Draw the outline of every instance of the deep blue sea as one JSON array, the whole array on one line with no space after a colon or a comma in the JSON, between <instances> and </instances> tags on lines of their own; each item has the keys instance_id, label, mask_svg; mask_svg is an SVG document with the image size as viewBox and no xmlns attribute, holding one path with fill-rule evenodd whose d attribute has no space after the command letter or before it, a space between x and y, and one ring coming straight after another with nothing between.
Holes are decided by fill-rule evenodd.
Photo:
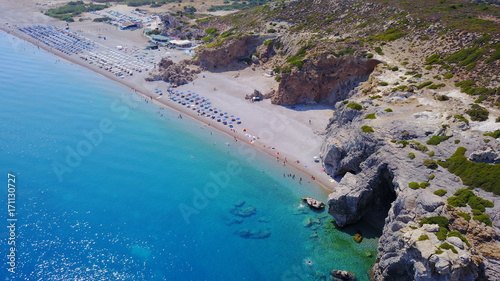
<instances>
[{"instance_id":1,"label":"deep blue sea","mask_svg":"<svg viewBox=\"0 0 500 281\"><path fill-rule=\"evenodd\" d=\"M354 271L360 280L368 280L368 270L375 259L378 240L377 232L360 225L337 231L326 212L312 212L299 201L302 196L311 196L326 202L327 193L314 184L283 177L283 173L298 173L278 165L274 159L188 118L178 119L176 113L140 99L129 89L79 66L73 65L9 35L0 32L0 182L0 276L7 280L326 280L331 269L340 269ZM8 271L9 238L7 201L9 172L15 174L16 266L15 274ZM362 229L365 238L360 245L351 238L356 228Z\"/></svg>"}]
</instances>

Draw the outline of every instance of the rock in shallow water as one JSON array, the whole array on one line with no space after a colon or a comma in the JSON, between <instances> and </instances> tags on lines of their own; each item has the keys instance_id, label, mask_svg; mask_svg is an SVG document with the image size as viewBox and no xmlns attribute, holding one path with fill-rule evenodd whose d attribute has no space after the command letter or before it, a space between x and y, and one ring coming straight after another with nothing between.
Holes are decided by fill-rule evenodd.
<instances>
[{"instance_id":1,"label":"rock in shallow water","mask_svg":"<svg viewBox=\"0 0 500 281\"><path fill-rule=\"evenodd\" d=\"M330 273L331 276L335 278L339 278L342 280L356 280L356 278L355 274L349 271L341 270L332 270Z\"/></svg>"},{"instance_id":2,"label":"rock in shallow water","mask_svg":"<svg viewBox=\"0 0 500 281\"><path fill-rule=\"evenodd\" d=\"M271 233L270 231L266 229L264 230L256 230L242 229L237 231L234 233L238 235L241 237L247 239L264 239L270 237Z\"/></svg>"},{"instance_id":3,"label":"rock in shallow water","mask_svg":"<svg viewBox=\"0 0 500 281\"><path fill-rule=\"evenodd\" d=\"M252 216L256 214L256 209L253 205L249 205L245 207L244 206L244 202L243 204L230 210L231 213L237 216L242 217L248 217Z\"/></svg>"}]
</instances>

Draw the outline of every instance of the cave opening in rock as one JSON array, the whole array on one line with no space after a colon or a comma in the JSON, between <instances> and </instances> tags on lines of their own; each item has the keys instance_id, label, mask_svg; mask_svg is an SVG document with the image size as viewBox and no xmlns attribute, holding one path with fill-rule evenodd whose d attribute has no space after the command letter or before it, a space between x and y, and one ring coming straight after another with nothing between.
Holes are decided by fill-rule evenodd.
<instances>
[{"instance_id":1,"label":"cave opening in rock","mask_svg":"<svg viewBox=\"0 0 500 281\"><path fill-rule=\"evenodd\" d=\"M385 220L391 207L392 202L396 199L396 195L395 188L393 182L394 177L391 171L385 165L379 169L379 175L376 181L374 181L372 188L374 192L374 199L367 210L362 219L378 229L382 231L385 221Z\"/></svg>"}]
</instances>

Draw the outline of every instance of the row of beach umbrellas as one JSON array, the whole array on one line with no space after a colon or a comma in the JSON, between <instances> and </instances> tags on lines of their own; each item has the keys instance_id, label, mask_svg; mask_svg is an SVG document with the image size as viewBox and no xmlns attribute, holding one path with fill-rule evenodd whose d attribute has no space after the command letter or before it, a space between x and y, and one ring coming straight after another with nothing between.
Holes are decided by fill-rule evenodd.
<instances>
[{"instance_id":1,"label":"row of beach umbrellas","mask_svg":"<svg viewBox=\"0 0 500 281\"><path fill-rule=\"evenodd\" d=\"M169 100L179 104L195 111L202 116L209 118L215 121L219 122L232 128L236 125L242 123L240 118L228 113L221 109L214 107L210 99L190 91L185 92L175 91L171 90L171 87L168 87L168 93ZM163 95L162 90L155 89L157 94Z\"/></svg>"},{"instance_id":2,"label":"row of beach umbrellas","mask_svg":"<svg viewBox=\"0 0 500 281\"><path fill-rule=\"evenodd\" d=\"M32 25L34 26L19 27L18 29L23 32L50 47L69 55L81 53L85 51L90 51L96 48L96 43L88 39L83 36L65 29L55 26Z\"/></svg>"}]
</instances>

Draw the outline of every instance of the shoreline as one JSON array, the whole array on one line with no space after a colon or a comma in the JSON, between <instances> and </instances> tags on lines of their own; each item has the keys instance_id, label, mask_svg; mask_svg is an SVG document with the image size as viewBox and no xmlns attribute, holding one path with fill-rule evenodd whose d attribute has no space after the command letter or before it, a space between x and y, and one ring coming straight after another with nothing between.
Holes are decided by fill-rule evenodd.
<instances>
[{"instance_id":1,"label":"shoreline","mask_svg":"<svg viewBox=\"0 0 500 281\"><path fill-rule=\"evenodd\" d=\"M72 64L76 64L104 77L127 87L137 94L153 102L157 105L166 107L170 110L183 114L200 123L206 125L215 129L231 138L234 138L263 152L272 158L277 157L277 162L282 163L286 158L294 159L299 158L292 154L283 152L276 149L267 149L273 145L260 140L254 144L250 143L243 133L232 132L225 126L216 122L209 122L205 117L199 116L193 111L185 107L174 104L167 101L158 99L151 91L145 87L145 84L149 85L155 82L148 82L143 79L149 74L145 73L136 74L132 77L120 78L104 70L89 64L76 55L70 56L54 50L44 44L25 34L9 24L8 29L5 25L0 25L0 29L6 33L56 56ZM329 177L320 177L317 173L313 173L297 163L293 161L285 161L287 166L309 177L303 180L310 180L319 185L326 195L333 191L332 181L328 182ZM165 83L162 80L157 83ZM181 90L183 86L176 88ZM297 151L302 148L296 147ZM195 81L201 78L198 77Z\"/></svg>"}]
</instances>

